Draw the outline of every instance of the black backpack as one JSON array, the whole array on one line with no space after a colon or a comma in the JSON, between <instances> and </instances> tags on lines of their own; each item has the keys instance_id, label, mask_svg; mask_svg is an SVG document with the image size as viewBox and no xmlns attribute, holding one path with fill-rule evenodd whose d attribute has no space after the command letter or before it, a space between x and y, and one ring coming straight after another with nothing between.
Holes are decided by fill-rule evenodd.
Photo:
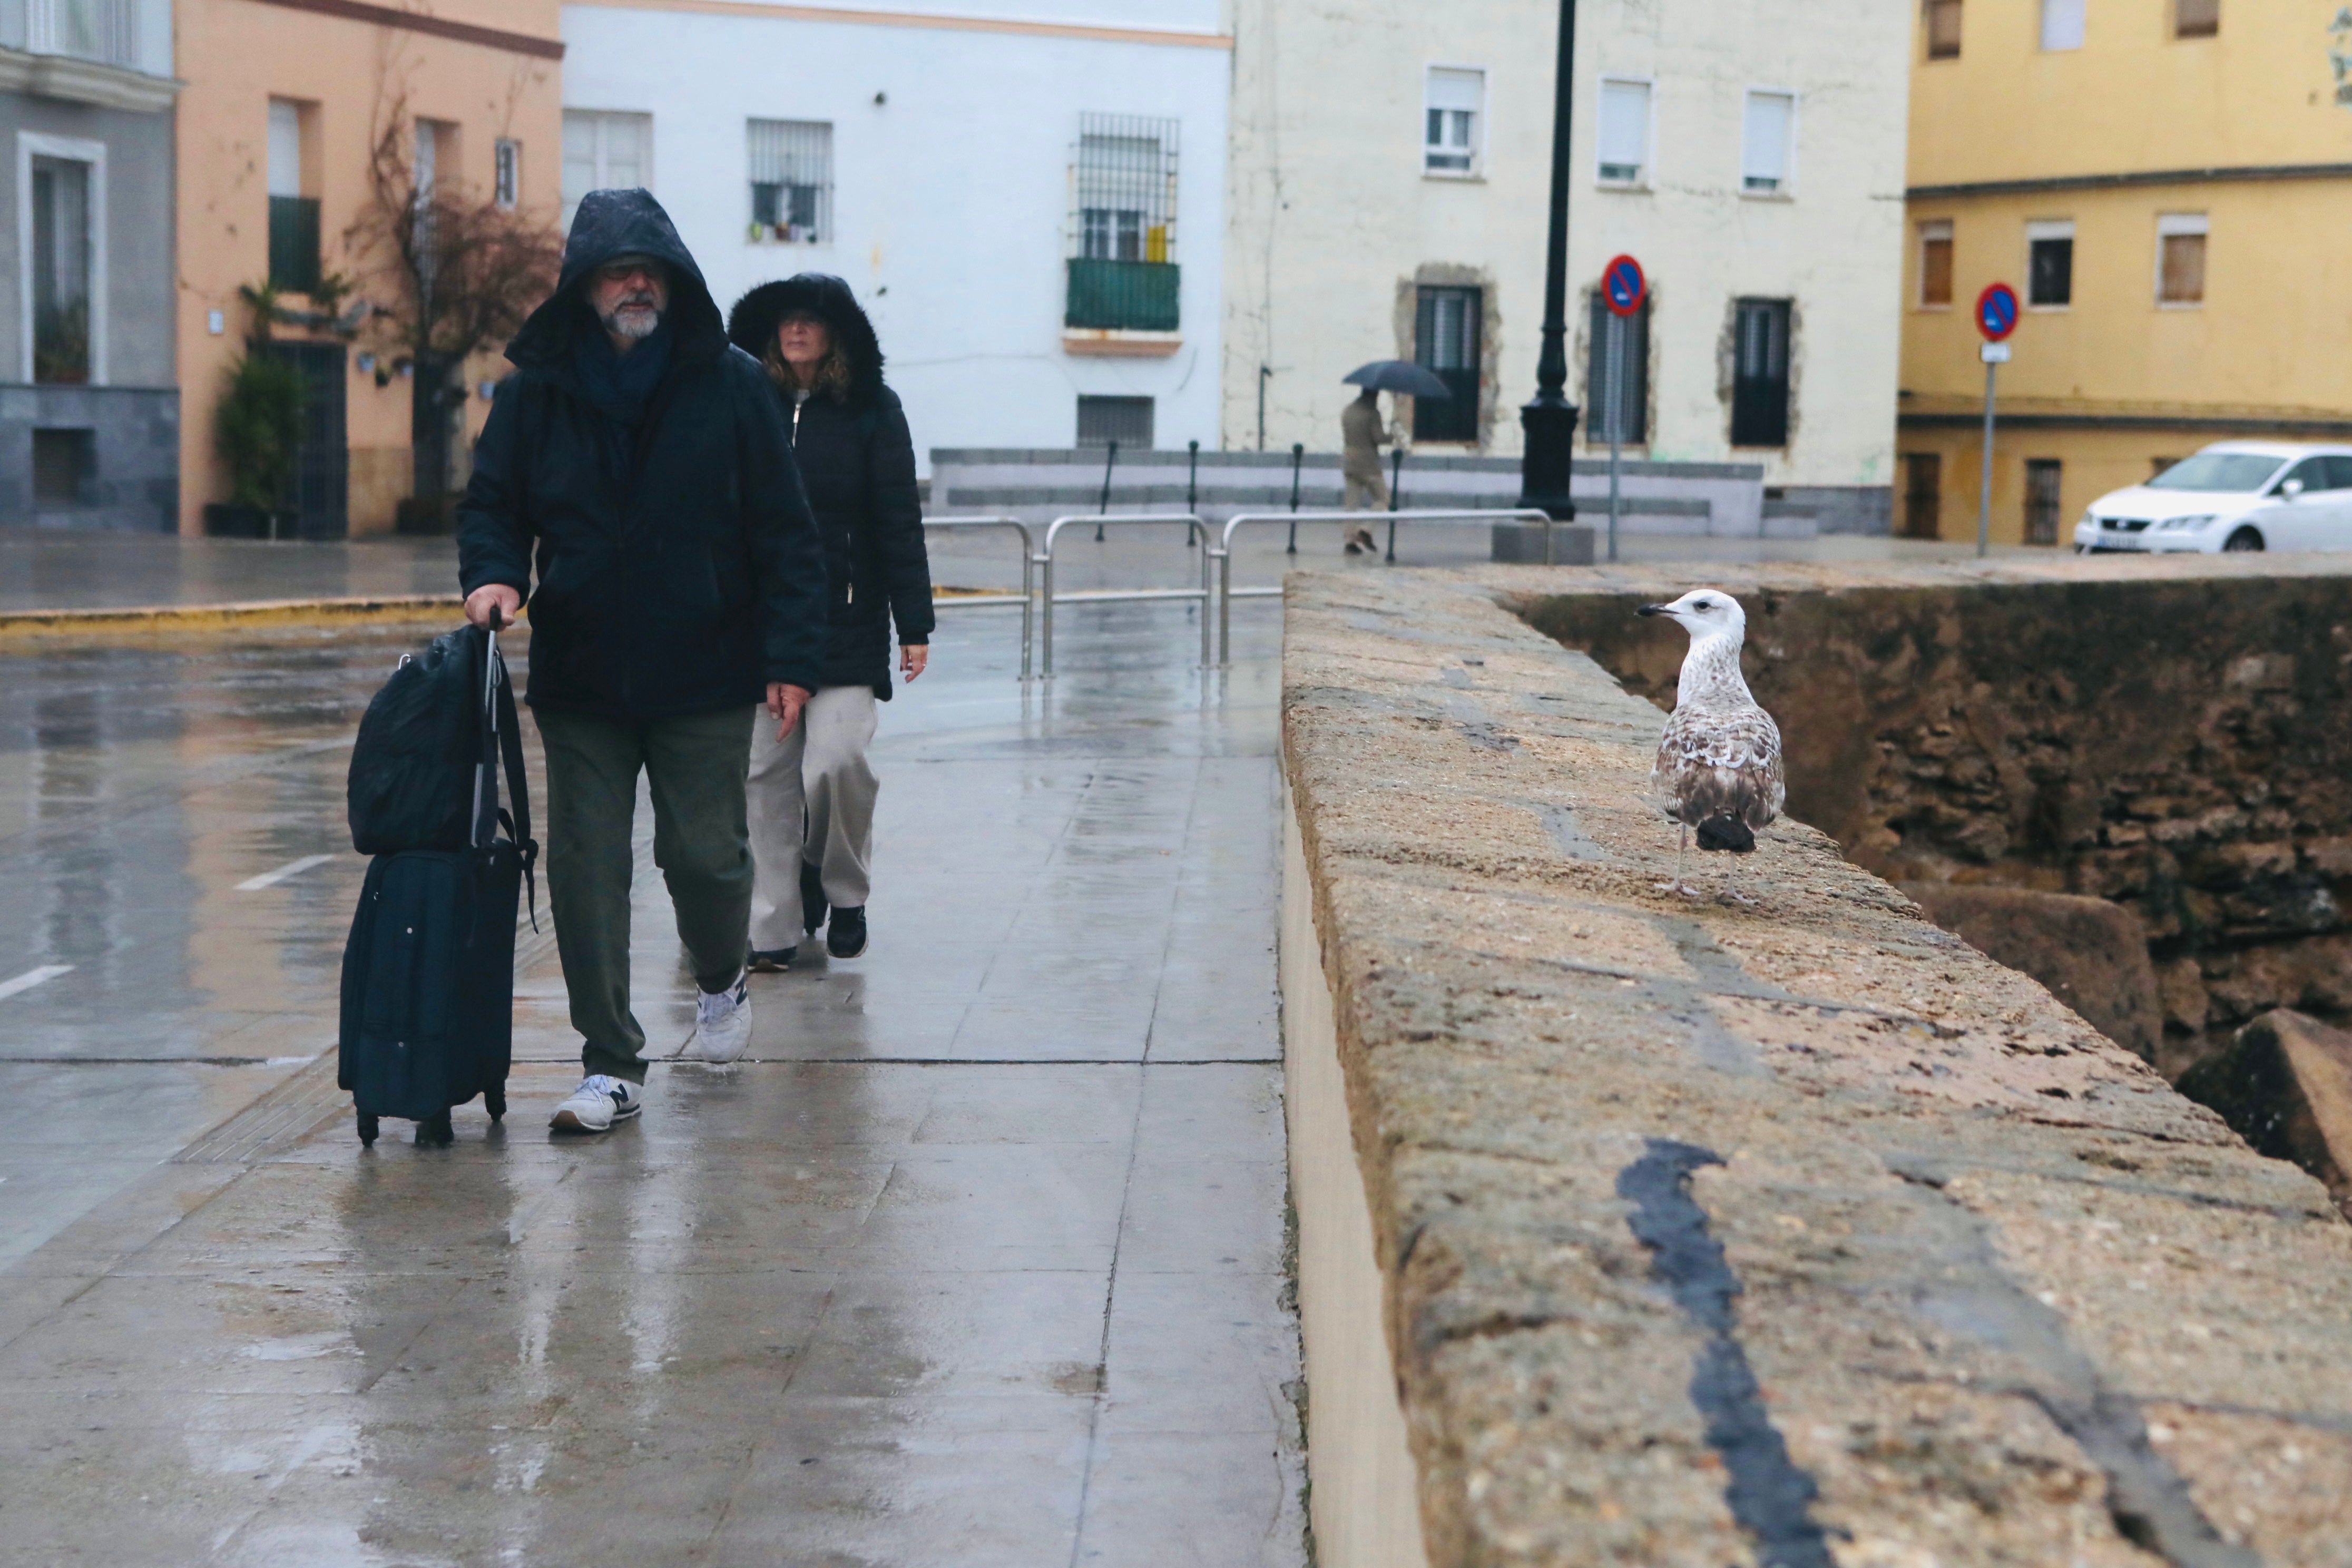
<instances>
[{"instance_id":1,"label":"black backpack","mask_svg":"<svg viewBox=\"0 0 2352 1568\"><path fill-rule=\"evenodd\" d=\"M490 640L486 629L468 626L438 637L422 654L403 656L393 676L371 702L360 725L347 782L348 817L355 849L362 855L466 848L473 838L477 764L482 761ZM528 822L514 698L505 679L497 681L497 727L505 750L510 795ZM527 826L515 837L529 838Z\"/></svg>"}]
</instances>

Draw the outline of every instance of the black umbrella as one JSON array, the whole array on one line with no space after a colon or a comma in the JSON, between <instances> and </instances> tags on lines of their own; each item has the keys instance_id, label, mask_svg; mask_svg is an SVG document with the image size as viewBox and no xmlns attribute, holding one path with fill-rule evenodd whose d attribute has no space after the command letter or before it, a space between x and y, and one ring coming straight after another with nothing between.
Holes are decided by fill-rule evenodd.
<instances>
[{"instance_id":1,"label":"black umbrella","mask_svg":"<svg viewBox=\"0 0 2352 1568\"><path fill-rule=\"evenodd\" d=\"M1444 399L1453 396L1450 389L1435 374L1412 363L1400 360L1384 360L1366 364L1343 378L1345 384L1362 385L1372 389L1423 397Z\"/></svg>"}]
</instances>

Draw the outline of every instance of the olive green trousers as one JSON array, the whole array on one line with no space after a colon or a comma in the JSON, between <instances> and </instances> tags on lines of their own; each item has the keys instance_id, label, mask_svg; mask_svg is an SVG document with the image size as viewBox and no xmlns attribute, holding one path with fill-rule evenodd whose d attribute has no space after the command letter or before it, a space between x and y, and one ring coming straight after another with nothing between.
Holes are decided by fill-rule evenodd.
<instances>
[{"instance_id":1,"label":"olive green trousers","mask_svg":"<svg viewBox=\"0 0 2352 1568\"><path fill-rule=\"evenodd\" d=\"M547 780L545 872L572 1025L582 1034L583 1068L643 1084L646 1036L630 1008L630 950L634 826L640 773L646 778L655 817L654 854L674 906L677 931L699 986L712 994L730 986L744 966L754 874L748 831L745 788L754 709L738 709L633 723L535 710L544 747Z\"/></svg>"}]
</instances>

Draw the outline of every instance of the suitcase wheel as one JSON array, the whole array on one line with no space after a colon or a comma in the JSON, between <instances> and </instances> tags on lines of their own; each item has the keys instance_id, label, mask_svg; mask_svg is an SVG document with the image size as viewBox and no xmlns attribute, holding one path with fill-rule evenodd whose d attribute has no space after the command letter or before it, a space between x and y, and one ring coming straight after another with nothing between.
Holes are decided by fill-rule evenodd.
<instances>
[{"instance_id":1,"label":"suitcase wheel","mask_svg":"<svg viewBox=\"0 0 2352 1568\"><path fill-rule=\"evenodd\" d=\"M507 1110L507 1100L504 1089L502 1086L484 1090L484 1104L489 1117L493 1121L501 1121Z\"/></svg>"},{"instance_id":2,"label":"suitcase wheel","mask_svg":"<svg viewBox=\"0 0 2352 1568\"><path fill-rule=\"evenodd\" d=\"M364 1112L357 1112L356 1117L356 1126L359 1138L363 1146L372 1148L378 1138L380 1128L378 1116Z\"/></svg>"},{"instance_id":3,"label":"suitcase wheel","mask_svg":"<svg viewBox=\"0 0 2352 1568\"><path fill-rule=\"evenodd\" d=\"M446 1110L416 1124L415 1146L446 1148L454 1142L454 1132L449 1113Z\"/></svg>"}]
</instances>

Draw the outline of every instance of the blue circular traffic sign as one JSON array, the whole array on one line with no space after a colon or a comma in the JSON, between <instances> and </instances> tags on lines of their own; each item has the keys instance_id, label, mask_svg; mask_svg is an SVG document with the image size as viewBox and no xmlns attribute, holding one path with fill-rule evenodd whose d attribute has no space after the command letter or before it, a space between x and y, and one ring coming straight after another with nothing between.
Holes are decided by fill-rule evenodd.
<instances>
[{"instance_id":1,"label":"blue circular traffic sign","mask_svg":"<svg viewBox=\"0 0 2352 1568\"><path fill-rule=\"evenodd\" d=\"M1608 263L1603 273L1603 293L1607 309L1619 317L1631 316L1641 309L1646 294L1646 279L1640 264L1632 256L1621 254Z\"/></svg>"},{"instance_id":2,"label":"blue circular traffic sign","mask_svg":"<svg viewBox=\"0 0 2352 1568\"><path fill-rule=\"evenodd\" d=\"M1988 286L1979 296L1976 305L1976 321L1981 333L1990 342L2000 342L2015 330L2020 315L2019 301L2013 289L2008 284L1996 282Z\"/></svg>"}]
</instances>

